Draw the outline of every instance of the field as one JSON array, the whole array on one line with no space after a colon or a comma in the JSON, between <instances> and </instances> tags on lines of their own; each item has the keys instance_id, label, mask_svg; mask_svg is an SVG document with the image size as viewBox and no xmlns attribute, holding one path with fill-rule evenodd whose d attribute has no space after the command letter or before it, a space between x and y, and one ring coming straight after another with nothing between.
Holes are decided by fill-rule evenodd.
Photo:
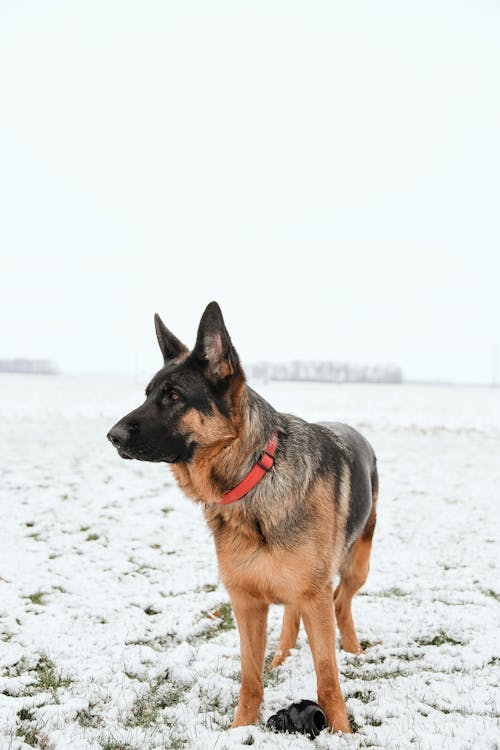
<instances>
[{"instance_id":1,"label":"field","mask_svg":"<svg viewBox=\"0 0 500 750\"><path fill-rule=\"evenodd\" d=\"M338 652L341 681L354 731L352 736L323 733L314 743L303 737L271 734L264 729L268 716L298 698L316 698L312 658L302 629L297 648L278 671L267 674L261 725L228 731L239 689L239 644L227 596L218 579L214 550L200 508L185 499L174 484L167 466L122 461L104 438L111 424L141 401L146 379L1 375L0 468L0 749L38 748L82 750L156 750L162 748L221 750L250 746L283 749L332 748L491 749L500 747L498 694L500 598L498 535L500 471L500 390L452 387L285 384L259 384L258 389L277 407L313 420L330 419L351 422L371 440L378 455L381 484L379 510L370 577L354 603L354 619L366 652L359 657ZM273 607L270 616L267 653L272 654L279 634L281 608Z\"/></svg>"}]
</instances>

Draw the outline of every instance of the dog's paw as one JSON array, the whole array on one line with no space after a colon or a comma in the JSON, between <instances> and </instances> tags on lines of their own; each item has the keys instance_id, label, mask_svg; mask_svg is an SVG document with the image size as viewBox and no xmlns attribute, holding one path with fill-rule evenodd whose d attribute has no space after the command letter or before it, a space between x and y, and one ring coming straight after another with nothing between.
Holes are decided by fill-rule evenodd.
<instances>
[{"instance_id":1,"label":"dog's paw","mask_svg":"<svg viewBox=\"0 0 500 750\"><path fill-rule=\"evenodd\" d=\"M253 721L249 719L244 718L240 719L236 717L235 718L229 728L232 729L240 727L249 726L250 726L257 723L257 719L253 720Z\"/></svg>"},{"instance_id":2,"label":"dog's paw","mask_svg":"<svg viewBox=\"0 0 500 750\"><path fill-rule=\"evenodd\" d=\"M267 673L271 671L282 664L289 654L289 652L284 652L278 649L277 649L275 653L271 662L267 665L266 669Z\"/></svg>"},{"instance_id":3,"label":"dog's paw","mask_svg":"<svg viewBox=\"0 0 500 750\"><path fill-rule=\"evenodd\" d=\"M233 721L230 726L231 729L244 726L249 726L257 723L259 719L259 714L260 704L259 707L248 707L242 708L238 707L235 717Z\"/></svg>"},{"instance_id":4,"label":"dog's paw","mask_svg":"<svg viewBox=\"0 0 500 750\"><path fill-rule=\"evenodd\" d=\"M348 653L361 654L365 653L365 650L361 647L357 641L353 641L343 640L341 643L342 650Z\"/></svg>"}]
</instances>

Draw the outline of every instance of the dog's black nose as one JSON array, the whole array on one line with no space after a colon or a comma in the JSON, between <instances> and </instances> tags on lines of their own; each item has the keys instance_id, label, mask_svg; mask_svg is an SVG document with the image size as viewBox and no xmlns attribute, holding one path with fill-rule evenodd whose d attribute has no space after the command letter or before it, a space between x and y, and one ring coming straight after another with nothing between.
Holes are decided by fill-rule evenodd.
<instances>
[{"instance_id":1,"label":"dog's black nose","mask_svg":"<svg viewBox=\"0 0 500 750\"><path fill-rule=\"evenodd\" d=\"M107 437L114 446L117 447L124 444L128 440L129 436L129 432L125 426L117 424L108 432Z\"/></svg>"}]
</instances>

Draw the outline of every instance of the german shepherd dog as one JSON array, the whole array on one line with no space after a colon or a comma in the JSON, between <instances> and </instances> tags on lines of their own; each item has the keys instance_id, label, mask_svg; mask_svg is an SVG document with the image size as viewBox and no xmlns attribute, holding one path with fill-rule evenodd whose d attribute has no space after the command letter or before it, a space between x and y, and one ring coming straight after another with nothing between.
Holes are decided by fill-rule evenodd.
<instances>
[{"instance_id":1,"label":"german shepherd dog","mask_svg":"<svg viewBox=\"0 0 500 750\"><path fill-rule=\"evenodd\" d=\"M268 607L272 603L284 604L284 617L279 642L271 667L281 664L295 645L302 617L313 656L317 680L318 700L333 730L351 731L339 682L335 651L335 613L344 650L354 653L361 652L351 613L352 597L366 580L376 516L378 481L375 455L369 443L355 429L340 423L311 424L295 416L280 413L247 385L237 352L233 346L217 302L209 303L200 321L195 348L190 352L155 315L155 328L165 363L146 388L146 402L120 420L107 435L122 458L169 463L177 482L188 497L203 504L204 513L215 542L220 575L230 597L240 636L241 660L241 682L239 701L232 727L256 723L263 696L263 675ZM341 580L333 593L332 581L337 574Z\"/></svg>"}]
</instances>

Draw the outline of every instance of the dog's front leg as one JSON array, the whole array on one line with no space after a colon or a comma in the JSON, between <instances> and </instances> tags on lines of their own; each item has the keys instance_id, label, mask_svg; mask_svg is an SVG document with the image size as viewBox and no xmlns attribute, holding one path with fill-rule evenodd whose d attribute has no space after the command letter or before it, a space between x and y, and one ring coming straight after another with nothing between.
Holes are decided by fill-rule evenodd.
<instances>
[{"instance_id":1,"label":"dog's front leg","mask_svg":"<svg viewBox=\"0 0 500 750\"><path fill-rule=\"evenodd\" d=\"M302 615L313 657L317 680L318 702L325 713L329 724L334 729L349 733L351 732L343 695L340 686L336 660L335 626L331 586L327 586L324 591L308 599L301 605Z\"/></svg>"},{"instance_id":2,"label":"dog's front leg","mask_svg":"<svg viewBox=\"0 0 500 750\"><path fill-rule=\"evenodd\" d=\"M229 592L233 609L237 622L240 638L241 664L241 685L238 705L235 717L231 727L243 726L256 723L258 719L260 706L263 698L263 683L262 678L266 640L266 630L268 610L268 605L240 590L233 590Z\"/></svg>"}]
</instances>

